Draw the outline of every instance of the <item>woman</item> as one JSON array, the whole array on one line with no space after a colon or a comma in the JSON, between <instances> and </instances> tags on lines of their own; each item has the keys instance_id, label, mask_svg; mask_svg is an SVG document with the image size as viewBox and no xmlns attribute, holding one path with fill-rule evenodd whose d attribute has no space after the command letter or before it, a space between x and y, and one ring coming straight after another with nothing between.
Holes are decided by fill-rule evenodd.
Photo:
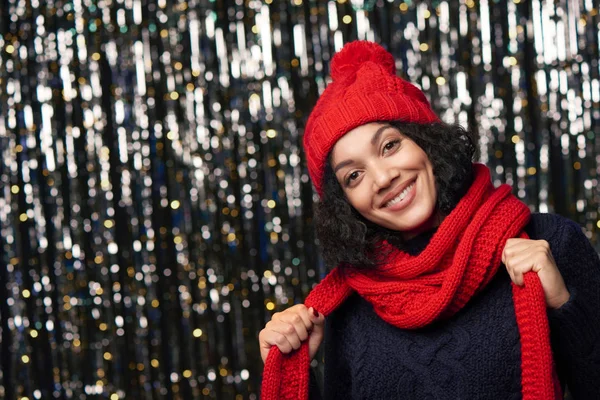
<instances>
[{"instance_id":1,"label":"woman","mask_svg":"<svg viewBox=\"0 0 600 400\"><path fill-rule=\"evenodd\" d=\"M304 144L310 176L321 198L317 211L317 227L327 265L335 269L310 293L305 303L275 314L258 336L264 363L262 399L307 399L321 397L313 378L309 378L309 363L325 337L324 398L423 399L561 399L565 384L576 399L600 399L600 260L576 223L555 215L530 214L528 207L511 195L509 186L493 187L487 167L472 163L474 143L465 130L440 122L421 91L396 76L393 57L377 44L353 41L333 58L331 68L332 82L321 96L307 123Z\"/></svg>"}]
</instances>

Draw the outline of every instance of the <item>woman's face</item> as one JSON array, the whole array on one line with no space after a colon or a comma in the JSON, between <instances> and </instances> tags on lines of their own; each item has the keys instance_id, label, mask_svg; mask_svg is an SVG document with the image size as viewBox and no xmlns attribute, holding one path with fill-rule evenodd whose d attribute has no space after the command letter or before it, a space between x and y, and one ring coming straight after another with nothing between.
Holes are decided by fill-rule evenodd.
<instances>
[{"instance_id":1,"label":"woman's face","mask_svg":"<svg viewBox=\"0 0 600 400\"><path fill-rule=\"evenodd\" d=\"M409 238L419 233L430 229L439 223L435 214L437 195L433 167L426 154L417 144L390 125L382 123L369 123L351 130L336 143L332 151L331 162L335 175L350 203L364 218L383 227L404 233L405 238Z\"/></svg>"}]
</instances>

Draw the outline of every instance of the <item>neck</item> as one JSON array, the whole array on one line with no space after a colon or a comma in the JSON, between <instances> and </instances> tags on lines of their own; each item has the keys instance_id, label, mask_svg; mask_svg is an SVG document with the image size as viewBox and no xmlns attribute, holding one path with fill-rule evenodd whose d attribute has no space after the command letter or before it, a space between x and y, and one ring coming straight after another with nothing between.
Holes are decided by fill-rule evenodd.
<instances>
[{"instance_id":1,"label":"neck","mask_svg":"<svg viewBox=\"0 0 600 400\"><path fill-rule=\"evenodd\" d=\"M402 239L406 241L411 239L417 236L422 233L426 232L435 228L439 227L444 218L444 217L437 209L424 223L420 225L416 228L411 230L401 232Z\"/></svg>"}]
</instances>

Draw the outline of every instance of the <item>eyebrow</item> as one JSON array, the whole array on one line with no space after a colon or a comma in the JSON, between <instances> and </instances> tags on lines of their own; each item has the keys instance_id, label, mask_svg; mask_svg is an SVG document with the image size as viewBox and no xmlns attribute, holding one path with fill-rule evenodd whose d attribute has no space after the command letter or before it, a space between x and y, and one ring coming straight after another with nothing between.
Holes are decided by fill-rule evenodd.
<instances>
[{"instance_id":1,"label":"eyebrow","mask_svg":"<svg viewBox=\"0 0 600 400\"><path fill-rule=\"evenodd\" d=\"M375 146L384 131L390 128L393 128L393 126L388 124L381 127L377 130L371 139L371 143L374 147ZM338 170L354 162L353 160L347 160L338 164L334 169L334 174L336 174Z\"/></svg>"},{"instance_id":2,"label":"eyebrow","mask_svg":"<svg viewBox=\"0 0 600 400\"><path fill-rule=\"evenodd\" d=\"M379 128L373 136L371 140L371 143L374 147L378 141L380 137L385 130L389 128L393 128L393 126L389 125L385 125Z\"/></svg>"}]
</instances>

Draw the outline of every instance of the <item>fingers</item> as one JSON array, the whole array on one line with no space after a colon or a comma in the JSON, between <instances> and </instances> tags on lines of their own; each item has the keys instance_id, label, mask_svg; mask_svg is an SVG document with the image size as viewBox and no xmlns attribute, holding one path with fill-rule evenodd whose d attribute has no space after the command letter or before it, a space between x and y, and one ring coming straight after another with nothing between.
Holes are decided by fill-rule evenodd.
<instances>
[{"instance_id":1,"label":"fingers","mask_svg":"<svg viewBox=\"0 0 600 400\"><path fill-rule=\"evenodd\" d=\"M524 281L524 280L523 276L525 272L529 272L522 269L514 269L513 272L513 281L516 285L521 286L523 285Z\"/></svg>"},{"instance_id":2,"label":"fingers","mask_svg":"<svg viewBox=\"0 0 600 400\"><path fill-rule=\"evenodd\" d=\"M570 298L570 294L565 284L564 280L553 256L552 251L548 242L543 240L509 239L507 242L502 254L502 260L505 265L510 276L515 285L523 286L524 282L524 275L528 272L536 272L543 289L547 306L552 309L560 307Z\"/></svg>"},{"instance_id":3,"label":"fingers","mask_svg":"<svg viewBox=\"0 0 600 400\"><path fill-rule=\"evenodd\" d=\"M289 308L282 312L276 313L273 316L259 335L259 340L261 352L261 356L265 362L269 351L272 346L277 346L282 353L287 354L294 350L299 349L303 341L308 340L315 324L314 320L322 325L323 316L321 315L319 319L312 314L312 309L309 310L305 305L301 304Z\"/></svg>"},{"instance_id":4,"label":"fingers","mask_svg":"<svg viewBox=\"0 0 600 400\"><path fill-rule=\"evenodd\" d=\"M310 335L309 342L309 356L312 361L319 348L324 336L324 332L325 318L324 314L320 313L311 307L309 310L309 314L313 323L313 329Z\"/></svg>"},{"instance_id":5,"label":"fingers","mask_svg":"<svg viewBox=\"0 0 600 400\"><path fill-rule=\"evenodd\" d=\"M505 261L505 265L508 272L510 276L512 281L518 286L522 286L523 282L523 274L531 269L531 264L523 261L527 260L519 260L513 257L514 258L509 258Z\"/></svg>"},{"instance_id":6,"label":"fingers","mask_svg":"<svg viewBox=\"0 0 600 400\"><path fill-rule=\"evenodd\" d=\"M292 324L282 321L267 324L269 329L280 334L286 338L292 348L288 349L286 345L283 349L280 346L280 350L284 353L290 352L292 350L298 349L301 345L302 339L300 339L300 334L296 331L296 327ZM280 343L277 342L278 348Z\"/></svg>"},{"instance_id":7,"label":"fingers","mask_svg":"<svg viewBox=\"0 0 600 400\"><path fill-rule=\"evenodd\" d=\"M504 263L510 276L512 281L518 286L522 286L524 282L523 275L529 271L533 270L535 264L533 263L531 259L524 258L518 259L513 258L508 260Z\"/></svg>"},{"instance_id":8,"label":"fingers","mask_svg":"<svg viewBox=\"0 0 600 400\"><path fill-rule=\"evenodd\" d=\"M293 350L293 346L288 340L286 336L278 332L271 330L267 329L263 329L259 335L260 351L263 362L265 362L267 358L269 352L272 346L277 346L281 352L285 354L289 353Z\"/></svg>"},{"instance_id":9,"label":"fingers","mask_svg":"<svg viewBox=\"0 0 600 400\"><path fill-rule=\"evenodd\" d=\"M548 259L552 257L549 247L545 241L522 240L519 242L508 243L503 252L503 261L512 280L516 285L521 286L524 284L524 274L530 271L539 272L544 264Z\"/></svg>"},{"instance_id":10,"label":"fingers","mask_svg":"<svg viewBox=\"0 0 600 400\"><path fill-rule=\"evenodd\" d=\"M313 328L313 323L310 318L308 310L304 309L298 309L297 312L282 313L282 314L279 318L280 321L285 322L294 327L295 332L301 341L303 341L307 339L309 335L309 331Z\"/></svg>"},{"instance_id":11,"label":"fingers","mask_svg":"<svg viewBox=\"0 0 600 400\"><path fill-rule=\"evenodd\" d=\"M547 254L551 255L550 247L548 242L544 240L518 239L508 239L502 253L502 262L505 263L505 260L520 254L521 253L530 253L534 251L541 251Z\"/></svg>"},{"instance_id":12,"label":"fingers","mask_svg":"<svg viewBox=\"0 0 600 400\"><path fill-rule=\"evenodd\" d=\"M308 314L312 323L313 324L320 327L323 327L325 323L325 318L324 314L318 312L318 310L317 310L312 307L309 310Z\"/></svg>"},{"instance_id":13,"label":"fingers","mask_svg":"<svg viewBox=\"0 0 600 400\"><path fill-rule=\"evenodd\" d=\"M502 253L502 262L506 264L506 261L515 256L521 253L526 252L533 246L536 244L534 240L525 239L521 239L511 238L513 239L508 239Z\"/></svg>"}]
</instances>

